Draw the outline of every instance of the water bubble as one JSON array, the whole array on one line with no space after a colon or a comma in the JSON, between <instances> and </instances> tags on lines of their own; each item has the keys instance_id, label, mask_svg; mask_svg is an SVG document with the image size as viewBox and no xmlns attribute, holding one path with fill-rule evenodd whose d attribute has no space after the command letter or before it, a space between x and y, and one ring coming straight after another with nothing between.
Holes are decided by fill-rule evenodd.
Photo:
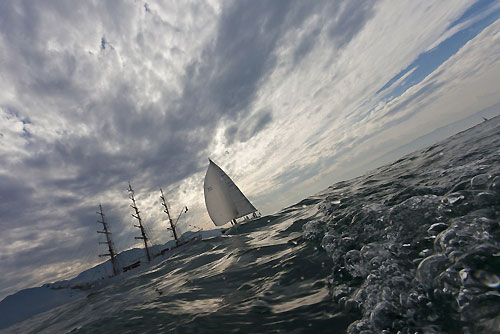
<instances>
[{"instance_id":1,"label":"water bubble","mask_svg":"<svg viewBox=\"0 0 500 334\"><path fill-rule=\"evenodd\" d=\"M307 240L312 240L320 238L324 235L325 227L326 225L324 221L318 220L312 220L303 225L302 227L304 238Z\"/></svg>"},{"instance_id":2,"label":"water bubble","mask_svg":"<svg viewBox=\"0 0 500 334\"><path fill-rule=\"evenodd\" d=\"M500 192L500 177L498 176L496 176L493 180L490 186L490 190L497 191L495 192Z\"/></svg>"},{"instance_id":3,"label":"water bubble","mask_svg":"<svg viewBox=\"0 0 500 334\"><path fill-rule=\"evenodd\" d=\"M433 281L436 276L444 270L448 259L446 256L441 254L433 255L426 258L420 262L417 269L416 278L422 283L426 285L432 286Z\"/></svg>"},{"instance_id":4,"label":"water bubble","mask_svg":"<svg viewBox=\"0 0 500 334\"><path fill-rule=\"evenodd\" d=\"M464 252L459 250L451 250L453 251L449 252L448 257L452 262L457 262L464 254Z\"/></svg>"},{"instance_id":5,"label":"water bubble","mask_svg":"<svg viewBox=\"0 0 500 334\"><path fill-rule=\"evenodd\" d=\"M431 255L433 251L429 249L425 249L421 251L418 255L424 258L429 256Z\"/></svg>"},{"instance_id":6,"label":"water bubble","mask_svg":"<svg viewBox=\"0 0 500 334\"><path fill-rule=\"evenodd\" d=\"M336 300L340 302L342 299L343 298L347 298L347 297L351 292L351 288L344 284L340 284L332 289L332 297L334 301Z\"/></svg>"},{"instance_id":7,"label":"water bubble","mask_svg":"<svg viewBox=\"0 0 500 334\"><path fill-rule=\"evenodd\" d=\"M344 309L348 312L350 312L356 310L358 308L358 304L355 300L351 299L346 299L344 303Z\"/></svg>"},{"instance_id":8,"label":"water bubble","mask_svg":"<svg viewBox=\"0 0 500 334\"><path fill-rule=\"evenodd\" d=\"M477 270L472 273L474 278L486 286L490 288L496 288L500 287L500 278L497 274L493 273L483 270Z\"/></svg>"},{"instance_id":9,"label":"water bubble","mask_svg":"<svg viewBox=\"0 0 500 334\"><path fill-rule=\"evenodd\" d=\"M481 294L477 294L472 291L467 291L463 288L463 293L461 292L458 300L462 319L470 322L474 322L479 320L498 316L498 306L500 302L500 296L497 291ZM491 331L486 331L487 333L491 333Z\"/></svg>"},{"instance_id":10,"label":"water bubble","mask_svg":"<svg viewBox=\"0 0 500 334\"><path fill-rule=\"evenodd\" d=\"M469 270L465 269L461 269L463 270L460 270L459 274L462 281L463 282L467 281L469 277Z\"/></svg>"},{"instance_id":11,"label":"water bubble","mask_svg":"<svg viewBox=\"0 0 500 334\"><path fill-rule=\"evenodd\" d=\"M444 230L448 228L448 225L443 223L435 223L430 226L427 231L429 235L433 235L433 236L438 234Z\"/></svg>"},{"instance_id":12,"label":"water bubble","mask_svg":"<svg viewBox=\"0 0 500 334\"><path fill-rule=\"evenodd\" d=\"M452 205L460 203L465 197L462 194L458 193L453 193L449 195L444 199L448 202L448 203Z\"/></svg>"},{"instance_id":13,"label":"water bubble","mask_svg":"<svg viewBox=\"0 0 500 334\"><path fill-rule=\"evenodd\" d=\"M392 323L392 319L394 318L394 311L392 305L386 301L382 301L376 305L370 316L370 323L372 328L380 330L390 328Z\"/></svg>"},{"instance_id":14,"label":"water bubble","mask_svg":"<svg viewBox=\"0 0 500 334\"><path fill-rule=\"evenodd\" d=\"M474 189L483 189L486 185L489 179L489 175L485 174L475 175L471 180L471 187Z\"/></svg>"},{"instance_id":15,"label":"water bubble","mask_svg":"<svg viewBox=\"0 0 500 334\"><path fill-rule=\"evenodd\" d=\"M493 205L496 204L498 198L497 198L496 194L493 193L489 191L485 191L487 192L482 192L475 196L474 201L475 204L480 207L485 206Z\"/></svg>"},{"instance_id":16,"label":"water bubble","mask_svg":"<svg viewBox=\"0 0 500 334\"><path fill-rule=\"evenodd\" d=\"M346 268L351 275L351 276L355 277L359 277L363 276L363 268L360 264L361 260L361 255L360 251L356 250L349 250L344 256L344 260Z\"/></svg>"}]
</instances>

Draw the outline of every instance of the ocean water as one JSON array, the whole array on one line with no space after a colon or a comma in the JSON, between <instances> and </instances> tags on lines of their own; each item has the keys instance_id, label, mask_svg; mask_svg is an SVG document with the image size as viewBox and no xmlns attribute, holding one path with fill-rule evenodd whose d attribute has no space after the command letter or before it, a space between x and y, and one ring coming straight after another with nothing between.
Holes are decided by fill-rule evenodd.
<instances>
[{"instance_id":1,"label":"ocean water","mask_svg":"<svg viewBox=\"0 0 500 334\"><path fill-rule=\"evenodd\" d=\"M217 333L239 332L260 333L500 333L500 118L497 117L430 147L412 154L360 177L339 183L278 213L235 226L224 235L194 243L159 263L118 280L72 303L51 310L2 331L8 333Z\"/></svg>"}]
</instances>

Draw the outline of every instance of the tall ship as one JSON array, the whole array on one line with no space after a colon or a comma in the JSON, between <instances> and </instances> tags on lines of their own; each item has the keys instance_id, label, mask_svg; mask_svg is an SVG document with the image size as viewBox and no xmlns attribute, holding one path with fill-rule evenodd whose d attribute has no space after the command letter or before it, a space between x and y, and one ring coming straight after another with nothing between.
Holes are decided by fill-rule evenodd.
<instances>
[{"instance_id":1,"label":"tall ship","mask_svg":"<svg viewBox=\"0 0 500 334\"><path fill-rule=\"evenodd\" d=\"M231 179L219 166L209 159L209 165L205 176L204 185L204 190L205 202L207 210L211 219L216 226L221 226L230 222L235 225L238 219L244 217L250 217L254 218L258 217L258 211Z\"/></svg>"}]
</instances>

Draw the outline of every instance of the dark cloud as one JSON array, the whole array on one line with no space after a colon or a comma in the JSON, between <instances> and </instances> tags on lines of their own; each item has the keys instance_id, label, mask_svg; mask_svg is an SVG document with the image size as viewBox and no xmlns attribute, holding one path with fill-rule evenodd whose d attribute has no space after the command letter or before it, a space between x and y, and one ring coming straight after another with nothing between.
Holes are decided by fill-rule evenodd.
<instances>
[{"instance_id":1,"label":"dark cloud","mask_svg":"<svg viewBox=\"0 0 500 334\"><path fill-rule=\"evenodd\" d=\"M289 31L299 28L305 20L317 6L299 1L239 1L230 4L223 12L218 27L217 37L212 47L205 50L202 61L191 64L187 71L184 93L180 107L181 111L191 111L196 110L197 120L209 125L219 122L221 118L227 120L237 120L247 111L253 100L259 84L276 65L275 49L280 39Z\"/></svg>"},{"instance_id":2,"label":"dark cloud","mask_svg":"<svg viewBox=\"0 0 500 334\"><path fill-rule=\"evenodd\" d=\"M295 50L293 60L295 65L298 65L303 58L307 56L314 46L322 31L326 30L328 36L333 43L336 49L340 50L351 41L364 26L369 19L373 16L375 1L353 0L355 1L331 1L324 3L315 2L313 5L319 8L314 8L315 12L319 11L323 13L311 28L302 35L298 40L298 45Z\"/></svg>"},{"instance_id":3,"label":"dark cloud","mask_svg":"<svg viewBox=\"0 0 500 334\"><path fill-rule=\"evenodd\" d=\"M321 31L321 27L316 27L316 28L309 32L304 35L298 45L294 52L294 58L293 56L294 64L298 65L300 61L301 60L311 51L314 46L316 42L317 38Z\"/></svg>"},{"instance_id":4,"label":"dark cloud","mask_svg":"<svg viewBox=\"0 0 500 334\"><path fill-rule=\"evenodd\" d=\"M0 205L3 242L14 236L20 240L37 242L33 256L22 251L13 258L0 255L2 270L26 271L36 263L52 263L78 257L93 239L96 203L110 190L123 193L124 204L127 200L126 187L128 180L145 193L169 186L205 168L207 152L219 124L229 125L225 135L229 141L247 142L274 121L272 111L267 109L251 113L259 86L275 68L277 63L276 49L283 37L296 34L294 60L297 64L312 50L318 37L327 28L330 37L339 47L349 42L361 28L370 15L372 7L364 2L247 1L224 3L213 40L179 75L178 87L164 79L172 65L165 52L180 57L188 57L184 49L163 40L163 32L174 34L191 33L161 17L160 11L150 4L102 2L96 3L53 1L32 3L27 1L0 3L0 41L5 52L1 69L16 95L15 102L0 101L0 108L14 110L18 119L30 120L25 124L23 153L4 166L9 171L0 175ZM130 226L120 218L129 215L128 208L109 201L105 207L116 220L118 241L130 237ZM303 31L305 21L319 17L311 29ZM66 235L75 233L81 236L70 241Z\"/></svg>"},{"instance_id":5,"label":"dark cloud","mask_svg":"<svg viewBox=\"0 0 500 334\"><path fill-rule=\"evenodd\" d=\"M347 1L332 3L330 10L333 16L331 22L328 26L328 35L335 44L338 49L340 49L350 42L365 25L368 20L374 15L374 8L376 1L353 0L355 1Z\"/></svg>"},{"instance_id":6,"label":"dark cloud","mask_svg":"<svg viewBox=\"0 0 500 334\"><path fill-rule=\"evenodd\" d=\"M15 219L25 216L26 212L25 208L29 206L32 200L32 197L35 190L24 182L22 179L15 177L8 177L10 176L0 174L0 211L2 214L2 219L0 219L0 226L4 229L8 228L13 223Z\"/></svg>"},{"instance_id":7,"label":"dark cloud","mask_svg":"<svg viewBox=\"0 0 500 334\"><path fill-rule=\"evenodd\" d=\"M225 135L229 143L233 143L235 139L241 142L245 142L247 141L265 128L272 120L272 112L269 110L260 110L260 111L239 122L244 125L235 125L231 126L226 129Z\"/></svg>"},{"instance_id":8,"label":"dark cloud","mask_svg":"<svg viewBox=\"0 0 500 334\"><path fill-rule=\"evenodd\" d=\"M184 93L180 107L181 111L196 111L197 121L201 121L206 125L211 126L222 119L226 121L238 121L251 105L259 85L276 66L276 58L275 49L281 38L288 33L297 33L297 46L294 53L294 62L297 63L307 55L313 47L321 31L326 27L331 40L340 48L347 44L362 28L373 13L374 2L356 1L321 2L285 1L239 1L233 3L223 11L218 28L217 38L212 47L206 50L202 60L191 65L187 72ZM312 30L299 34L305 21L318 13L322 14L315 22ZM237 133L233 126L226 131L229 140Z\"/></svg>"},{"instance_id":9,"label":"dark cloud","mask_svg":"<svg viewBox=\"0 0 500 334\"><path fill-rule=\"evenodd\" d=\"M274 67L276 59L273 53L274 48L283 31L281 26L284 22L291 3L284 1L265 2L259 1L243 1L228 9L220 21L218 35L210 65L211 79L210 94L219 108L223 113L236 115L244 110L251 102L257 88L257 83L268 71Z\"/></svg>"}]
</instances>

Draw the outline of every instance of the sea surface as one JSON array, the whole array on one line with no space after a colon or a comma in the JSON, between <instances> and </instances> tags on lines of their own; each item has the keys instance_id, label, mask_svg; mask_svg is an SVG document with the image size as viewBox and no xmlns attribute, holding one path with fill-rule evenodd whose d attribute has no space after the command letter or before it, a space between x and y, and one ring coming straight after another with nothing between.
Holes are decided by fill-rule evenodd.
<instances>
[{"instance_id":1,"label":"sea surface","mask_svg":"<svg viewBox=\"0 0 500 334\"><path fill-rule=\"evenodd\" d=\"M222 333L237 332L260 333L500 333L500 118L497 117L439 143L357 178L335 184L324 191L278 213L232 227L223 235L194 243L145 270L130 274L72 303L51 310L6 329L1 333Z\"/></svg>"}]
</instances>

